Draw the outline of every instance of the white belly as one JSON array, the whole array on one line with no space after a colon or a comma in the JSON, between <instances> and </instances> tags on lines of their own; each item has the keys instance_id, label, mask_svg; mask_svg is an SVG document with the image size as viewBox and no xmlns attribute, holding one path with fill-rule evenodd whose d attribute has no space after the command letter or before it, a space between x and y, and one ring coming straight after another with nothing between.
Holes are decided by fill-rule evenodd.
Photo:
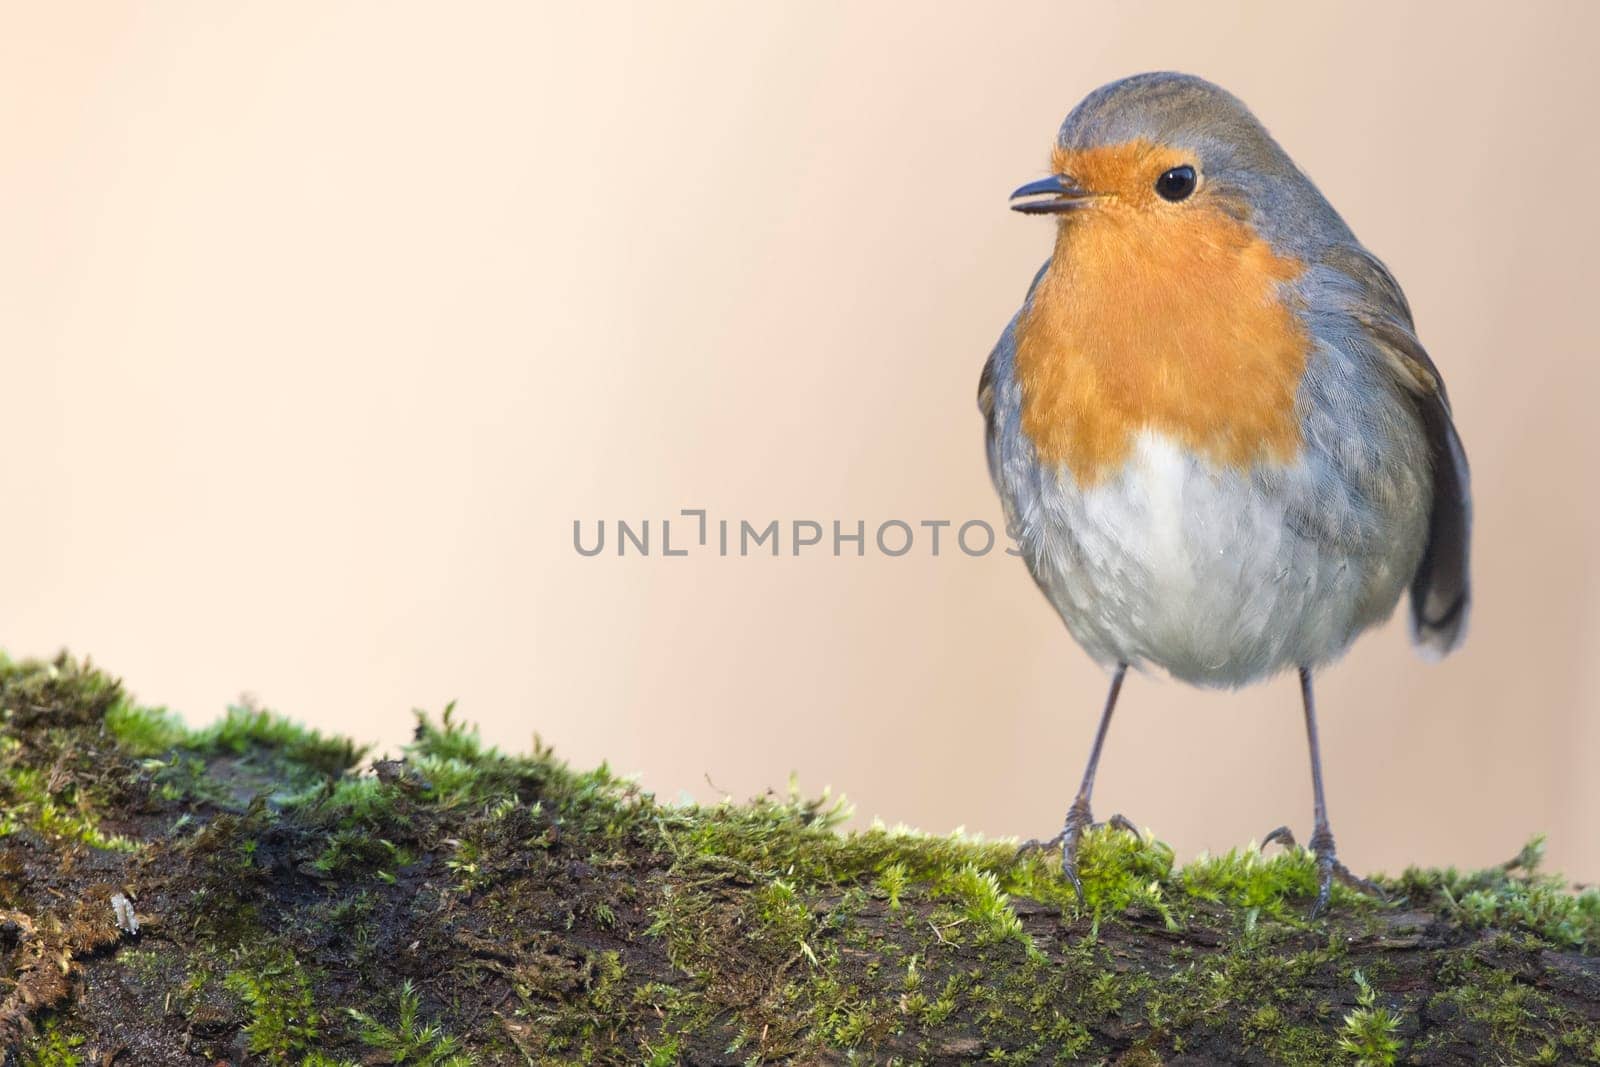
<instances>
[{"instance_id":1,"label":"white belly","mask_svg":"<svg viewBox=\"0 0 1600 1067\"><path fill-rule=\"evenodd\" d=\"M1339 655L1360 630L1389 614L1416 562L1414 552L1388 550L1380 558L1297 531L1296 510L1317 497L1315 477L1304 464L1262 473L1220 470L1194 460L1168 439L1146 431L1123 470L1096 487L1080 491L1069 478L1046 475L1017 496L1017 534L1029 566L1077 640L1100 662L1156 666L1189 683L1237 686L1293 666L1321 664Z\"/></svg>"}]
</instances>

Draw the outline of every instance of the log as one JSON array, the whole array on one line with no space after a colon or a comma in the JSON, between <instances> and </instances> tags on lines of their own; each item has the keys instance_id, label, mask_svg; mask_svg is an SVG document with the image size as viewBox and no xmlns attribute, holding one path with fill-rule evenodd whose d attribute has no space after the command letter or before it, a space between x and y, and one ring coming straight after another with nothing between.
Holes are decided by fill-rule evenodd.
<instances>
[{"instance_id":1,"label":"log","mask_svg":"<svg viewBox=\"0 0 1600 1067\"><path fill-rule=\"evenodd\" d=\"M248 705L201 730L134 701L110 675L64 655L51 662L0 662L0 1032L6 1062L44 1065L746 1063L1458 1064L1600 1062L1600 895L1539 871L1539 840L1503 866L1478 873L1416 869L1382 880L1385 902L1339 887L1328 918L1306 919L1315 884L1314 857L1298 849L1267 855L1250 846L1181 866L1155 837L1102 828L1084 840L1082 905L1049 855L1017 855L1015 845L879 828L842 832L843 802L793 793L705 806L667 805L606 769L573 770L542 747L519 757L489 749L453 712L418 716L414 740L391 759L369 760L361 747Z\"/></svg>"}]
</instances>

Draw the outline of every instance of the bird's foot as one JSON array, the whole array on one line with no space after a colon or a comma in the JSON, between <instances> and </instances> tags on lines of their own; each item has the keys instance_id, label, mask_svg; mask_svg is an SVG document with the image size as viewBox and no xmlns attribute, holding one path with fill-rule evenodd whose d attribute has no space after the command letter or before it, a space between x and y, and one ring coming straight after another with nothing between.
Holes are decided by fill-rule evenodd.
<instances>
[{"instance_id":1,"label":"bird's foot","mask_svg":"<svg viewBox=\"0 0 1600 1067\"><path fill-rule=\"evenodd\" d=\"M1359 891L1376 897L1380 900L1388 900L1384 891L1374 883L1351 872L1337 857L1333 835L1326 825L1315 829L1308 848L1314 853L1319 873L1318 892L1308 915L1308 919L1315 919L1324 913L1328 905L1334 880ZM1300 847L1288 826L1280 826L1263 837L1261 847L1263 851L1271 844L1277 843L1286 848Z\"/></svg>"},{"instance_id":2,"label":"bird's foot","mask_svg":"<svg viewBox=\"0 0 1600 1067\"><path fill-rule=\"evenodd\" d=\"M1080 799L1074 802L1067 815L1062 830L1048 840L1032 839L1020 845L1017 853L1018 857L1036 851L1047 851L1060 846L1062 853L1062 871L1073 887L1080 907L1085 903L1085 896L1077 865L1077 851L1084 833L1088 830L1109 826L1139 836L1140 832L1134 824L1120 813L1103 822L1094 821L1088 801Z\"/></svg>"}]
</instances>

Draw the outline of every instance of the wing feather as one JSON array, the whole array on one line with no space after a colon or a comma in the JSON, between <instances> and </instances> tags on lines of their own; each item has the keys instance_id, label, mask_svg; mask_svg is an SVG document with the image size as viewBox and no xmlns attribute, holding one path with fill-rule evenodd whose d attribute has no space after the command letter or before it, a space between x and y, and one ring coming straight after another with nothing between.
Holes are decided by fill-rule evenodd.
<instances>
[{"instance_id":1,"label":"wing feather","mask_svg":"<svg viewBox=\"0 0 1600 1067\"><path fill-rule=\"evenodd\" d=\"M1442 375L1416 336L1410 309L1397 283L1381 262L1359 247L1341 246L1325 260L1355 283L1360 295L1353 313L1383 359L1384 366L1414 402L1423 425L1433 464L1433 494L1426 547L1411 586L1411 630L1414 641L1426 652L1440 657L1456 648L1464 637L1471 599L1470 576L1471 502L1469 465L1454 423Z\"/></svg>"}]
</instances>

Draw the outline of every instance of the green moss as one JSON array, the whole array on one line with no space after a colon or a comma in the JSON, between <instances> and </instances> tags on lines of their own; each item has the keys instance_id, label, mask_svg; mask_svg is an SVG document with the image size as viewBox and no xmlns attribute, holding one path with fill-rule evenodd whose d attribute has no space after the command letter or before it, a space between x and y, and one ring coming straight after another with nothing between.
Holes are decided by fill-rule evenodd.
<instances>
[{"instance_id":1,"label":"green moss","mask_svg":"<svg viewBox=\"0 0 1600 1067\"><path fill-rule=\"evenodd\" d=\"M1359 969L1354 972L1353 978L1359 989L1357 1000L1358 1007L1344 1016L1339 1035L1338 1048L1354 1057L1357 1067L1392 1067L1402 1047L1402 1042L1396 1037L1401 1025L1401 1018L1387 1008L1378 1005L1376 992Z\"/></svg>"},{"instance_id":2,"label":"green moss","mask_svg":"<svg viewBox=\"0 0 1600 1067\"><path fill-rule=\"evenodd\" d=\"M392 884L395 879L395 870L412 861L409 852L386 839L375 837L369 833L353 830L335 830L327 839L327 844L311 863L311 868L321 874L330 876L349 875L367 875Z\"/></svg>"},{"instance_id":3,"label":"green moss","mask_svg":"<svg viewBox=\"0 0 1600 1067\"><path fill-rule=\"evenodd\" d=\"M1544 997L1536 989L1516 981L1512 975L1501 972L1474 969L1460 976L1460 983L1434 997L1434 1007L1451 1007L1461 1011L1466 1018L1487 1028L1494 1047L1510 1055L1531 1044L1542 1043L1543 1029L1540 1025L1541 1008L1549 1009Z\"/></svg>"},{"instance_id":4,"label":"green moss","mask_svg":"<svg viewBox=\"0 0 1600 1067\"><path fill-rule=\"evenodd\" d=\"M1245 1018L1240 1028L1240 1035L1245 1047L1259 1050L1276 1063L1293 1064L1319 1064L1329 1062L1332 1057L1330 1037L1323 1029L1298 1023L1275 1004L1267 1004L1257 1009Z\"/></svg>"},{"instance_id":5,"label":"green moss","mask_svg":"<svg viewBox=\"0 0 1600 1067\"><path fill-rule=\"evenodd\" d=\"M408 979L400 988L395 1024L391 1026L366 1013L354 1008L347 1010L350 1018L356 1025L359 1039L364 1046L382 1057L381 1062L412 1067L470 1067L471 1061L462 1051L461 1041L447 1033L437 1024L422 1022L419 1010L421 997Z\"/></svg>"},{"instance_id":6,"label":"green moss","mask_svg":"<svg viewBox=\"0 0 1600 1067\"><path fill-rule=\"evenodd\" d=\"M756 890L753 899L753 908L763 936L780 945L791 945L810 961L815 962L816 958L806 939L813 931L813 915L792 884L781 879L775 879Z\"/></svg>"},{"instance_id":7,"label":"green moss","mask_svg":"<svg viewBox=\"0 0 1600 1067\"><path fill-rule=\"evenodd\" d=\"M316 825L343 830L363 829L380 829L390 826L400 817L398 803L403 798L397 789L375 777L343 777L326 779L303 792L285 799L284 806L287 810L298 812Z\"/></svg>"},{"instance_id":8,"label":"green moss","mask_svg":"<svg viewBox=\"0 0 1600 1067\"><path fill-rule=\"evenodd\" d=\"M147 708L138 706L126 700L119 700L107 710L104 720L105 728L123 750L136 757L151 757L169 752L190 742L192 734L180 719L164 708Z\"/></svg>"},{"instance_id":9,"label":"green moss","mask_svg":"<svg viewBox=\"0 0 1600 1067\"><path fill-rule=\"evenodd\" d=\"M128 755L144 758L163 756L173 760L185 752L216 756L249 757L279 771L286 781L280 788L295 789L319 778L337 777L358 763L366 749L346 739L329 737L270 711L254 707L232 706L219 722L194 730L165 708L141 707L122 697L120 691L103 715L104 729Z\"/></svg>"},{"instance_id":10,"label":"green moss","mask_svg":"<svg viewBox=\"0 0 1600 1067\"><path fill-rule=\"evenodd\" d=\"M99 673L64 659L51 664L0 664L0 830L0 903L31 918L5 936L96 975L94 989L130 991L118 1025L174 1026L221 1058L242 1030L255 1060L320 1067L357 1063L784 1061L1158 1063L1178 1056L1224 1061L1244 1047L1275 1063L1392 1062L1403 1054L1456 1060L1477 1051L1506 1062L1573 1062L1600 1057L1600 1033L1568 1005L1589 972L1561 961L1594 947L1600 899L1538 872L1537 842L1506 867L1474 874L1411 871L1384 884L1414 915L1338 888L1330 919L1305 920L1317 875L1309 853L1242 848L1180 866L1154 836L1097 828L1082 839L1082 906L1053 854L1017 855L1015 844L886 828L841 832L849 807L832 796L770 795L745 804L664 805L606 768L576 772L543 749L513 757L489 747L453 713L419 717L414 742L370 772L350 769L360 750L253 708L234 709L217 725L192 731L163 709L140 709ZM134 890L158 937L110 951L103 893ZM78 1030L39 1030L30 1053L60 1037L55 1062L70 1063ZM436 972L402 987L420 957Z\"/></svg>"},{"instance_id":11,"label":"green moss","mask_svg":"<svg viewBox=\"0 0 1600 1067\"><path fill-rule=\"evenodd\" d=\"M81 1051L87 1041L82 1035L68 1032L58 1019L50 1018L38 1027L34 1035L26 1044L22 1058L23 1067L83 1067L86 1059Z\"/></svg>"},{"instance_id":12,"label":"green moss","mask_svg":"<svg viewBox=\"0 0 1600 1067\"><path fill-rule=\"evenodd\" d=\"M211 752L239 755L266 753L276 755L292 766L327 776L335 776L356 765L367 748L342 738L330 738L267 710L234 706L219 722L196 731L185 741L185 747Z\"/></svg>"},{"instance_id":13,"label":"green moss","mask_svg":"<svg viewBox=\"0 0 1600 1067\"><path fill-rule=\"evenodd\" d=\"M1109 827L1099 827L1086 832L1079 845L1078 868L1088 909L1096 918L1132 908L1158 915L1169 928L1177 928L1178 922L1166 896L1174 875L1172 848L1148 835L1139 835ZM1058 852L1030 854L1022 863L1013 862L1008 872L1007 889L1014 894L1053 903L1060 907L1078 910L1074 894L1061 873Z\"/></svg>"},{"instance_id":14,"label":"green moss","mask_svg":"<svg viewBox=\"0 0 1600 1067\"><path fill-rule=\"evenodd\" d=\"M419 712L415 740L407 749L408 764L417 777L417 784L431 802L448 807L513 796L521 789L546 780L539 768L524 761L507 757L481 742L476 727L457 721L453 704L447 706L437 723L430 716Z\"/></svg>"},{"instance_id":15,"label":"green moss","mask_svg":"<svg viewBox=\"0 0 1600 1067\"><path fill-rule=\"evenodd\" d=\"M643 1063L648 1067L675 1067L680 1061L682 1053L681 1041L677 1035L664 1035L658 1042L646 1042L642 1050L644 1055Z\"/></svg>"},{"instance_id":16,"label":"green moss","mask_svg":"<svg viewBox=\"0 0 1600 1067\"><path fill-rule=\"evenodd\" d=\"M0 813L0 838L26 826L46 838L78 842L103 850L132 851L137 847L132 841L118 835L105 833L100 828L97 816L72 779L60 779L52 772L24 766L8 766L0 770L0 791L5 797L4 811Z\"/></svg>"},{"instance_id":17,"label":"green moss","mask_svg":"<svg viewBox=\"0 0 1600 1067\"><path fill-rule=\"evenodd\" d=\"M1600 945L1600 886L1573 893L1563 878L1541 872L1545 837L1538 835L1531 839L1514 859L1500 867L1464 874L1453 868L1442 870L1409 869L1390 886L1417 907L1437 907L1465 925L1476 928L1520 928L1556 945L1584 948Z\"/></svg>"},{"instance_id":18,"label":"green moss","mask_svg":"<svg viewBox=\"0 0 1600 1067\"><path fill-rule=\"evenodd\" d=\"M896 862L885 865L878 875L877 884L892 910L899 910L902 896L908 884L908 871L903 863Z\"/></svg>"},{"instance_id":19,"label":"green moss","mask_svg":"<svg viewBox=\"0 0 1600 1067\"><path fill-rule=\"evenodd\" d=\"M964 919L972 924L977 943L982 945L992 944L1007 940L1017 940L1032 951L1033 945L1024 932L1022 925L996 875L970 864L961 868L949 882L949 889L960 902Z\"/></svg>"},{"instance_id":20,"label":"green moss","mask_svg":"<svg viewBox=\"0 0 1600 1067\"><path fill-rule=\"evenodd\" d=\"M884 1026L885 1013L914 1028L937 1029L956 1017L977 1012L996 1058L1035 1056L1039 1033L1053 1033L1056 1047L1080 1048L1082 1022L1117 1015L1124 1003L1140 1004L1153 1033L1211 1029L1270 1051L1282 1063L1323 1063L1337 1057L1341 1040L1356 1045L1355 1057L1382 1063L1399 1019L1390 1008L1358 1004L1343 1021L1304 984L1306 978L1339 958L1336 948L1284 954L1271 946L1284 930L1305 929L1304 908L1317 889L1314 856L1298 848L1266 857L1254 846L1175 867L1170 848L1148 836L1098 828L1085 836L1079 857L1089 910L1099 920L1148 914L1173 931L1231 913L1238 946L1206 967L1175 970L1153 984L1144 976L1124 981L1105 971L1088 979L1088 989L1040 998L1037 981L968 984L956 976L929 992L914 952L898 1010L888 1012L839 981L826 954L781 915L827 891L865 882L897 913L911 894L952 900L954 909L923 911L907 921L931 934L919 947L937 954L942 943L993 947L1015 942L1025 955L1005 965L1009 974L1025 974L1033 946L1009 901L1013 896L1051 904L1072 915L1079 909L1053 855L1017 858L1011 845L952 838L934 838L877 828L841 836L834 827L848 809L827 797L806 801L792 791L787 801L766 797L750 805L672 809L654 820L683 880L712 873L778 881L764 883L760 931L808 948L810 965L785 986L781 1002L805 1030L847 1047ZM715 987L718 927L727 913L704 898L670 892L651 932L668 940L670 958ZM1379 903L1338 886L1334 905L1354 919L1382 910ZM786 909L771 909L775 894Z\"/></svg>"},{"instance_id":21,"label":"green moss","mask_svg":"<svg viewBox=\"0 0 1600 1067\"><path fill-rule=\"evenodd\" d=\"M0 706L9 724L16 728L31 729L41 726L86 726L100 723L110 708L123 699L120 682L95 669L89 660L78 660L63 652L51 661L30 660L16 661L0 652Z\"/></svg>"},{"instance_id":22,"label":"green moss","mask_svg":"<svg viewBox=\"0 0 1600 1067\"><path fill-rule=\"evenodd\" d=\"M251 953L241 960L239 966L224 976L224 987L241 1000L250 1017L244 1027L250 1052L263 1056L270 1063L288 1063L314 1048L321 1028L322 1017L317 1008L310 980L289 952L281 948Z\"/></svg>"},{"instance_id":23,"label":"green moss","mask_svg":"<svg viewBox=\"0 0 1600 1067\"><path fill-rule=\"evenodd\" d=\"M1253 846L1234 850L1214 857L1202 856L1183 868L1177 880L1185 894L1193 898L1223 904L1279 919L1292 919L1299 913L1289 904L1314 897L1318 887L1318 873L1313 855L1306 850L1293 849L1267 857ZM1374 907L1373 898L1349 890L1341 884L1335 883L1333 905L1345 911Z\"/></svg>"}]
</instances>

